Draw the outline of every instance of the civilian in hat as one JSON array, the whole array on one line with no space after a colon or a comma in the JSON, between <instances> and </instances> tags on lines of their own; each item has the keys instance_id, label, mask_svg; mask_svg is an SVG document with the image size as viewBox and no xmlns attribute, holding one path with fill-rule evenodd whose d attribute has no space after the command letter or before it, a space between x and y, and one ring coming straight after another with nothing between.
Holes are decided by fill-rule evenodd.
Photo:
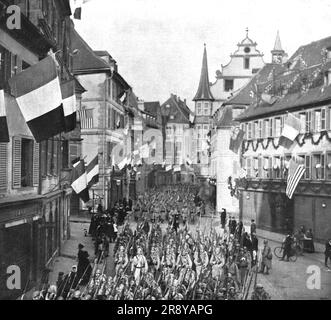
<instances>
[{"instance_id":1,"label":"civilian in hat","mask_svg":"<svg viewBox=\"0 0 331 320\"><path fill-rule=\"evenodd\" d=\"M78 280L77 285L85 285L88 283L92 270L89 259L89 255L87 251L83 250L85 245L79 244L78 247L79 250L77 256L78 263L77 270L77 278Z\"/></svg>"},{"instance_id":2,"label":"civilian in hat","mask_svg":"<svg viewBox=\"0 0 331 320\"><path fill-rule=\"evenodd\" d=\"M331 239L330 239L326 242L325 247L325 265L328 269L329 268L328 266L328 262L329 258L331 261Z\"/></svg>"}]
</instances>

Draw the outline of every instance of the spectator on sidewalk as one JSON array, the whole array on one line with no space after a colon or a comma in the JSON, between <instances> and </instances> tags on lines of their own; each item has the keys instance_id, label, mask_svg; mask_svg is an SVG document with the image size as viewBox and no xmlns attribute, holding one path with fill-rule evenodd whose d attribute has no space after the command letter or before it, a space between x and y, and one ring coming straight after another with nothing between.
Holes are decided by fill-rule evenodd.
<instances>
[{"instance_id":1,"label":"spectator on sidewalk","mask_svg":"<svg viewBox=\"0 0 331 320\"><path fill-rule=\"evenodd\" d=\"M310 229L306 232L305 236L304 245L304 250L308 252L309 253L314 253L315 251L314 242L314 238L313 234L312 229Z\"/></svg>"},{"instance_id":2,"label":"spectator on sidewalk","mask_svg":"<svg viewBox=\"0 0 331 320\"><path fill-rule=\"evenodd\" d=\"M331 261L331 239L330 239L326 242L325 247L325 265L328 269L329 268L328 266L328 262L329 258Z\"/></svg>"},{"instance_id":3,"label":"spectator on sidewalk","mask_svg":"<svg viewBox=\"0 0 331 320\"><path fill-rule=\"evenodd\" d=\"M79 244L78 247L79 250L77 256L78 263L77 268L77 278L81 285L86 285L89 281L92 270L89 259L89 255L87 251L83 250L85 245Z\"/></svg>"},{"instance_id":4,"label":"spectator on sidewalk","mask_svg":"<svg viewBox=\"0 0 331 320\"><path fill-rule=\"evenodd\" d=\"M252 248L252 264L253 266L256 265L257 261L258 251L258 239L255 233L254 232L251 236Z\"/></svg>"},{"instance_id":5,"label":"spectator on sidewalk","mask_svg":"<svg viewBox=\"0 0 331 320\"><path fill-rule=\"evenodd\" d=\"M221 221L222 229L225 229L226 220L227 212L226 214L226 209L222 209L221 216Z\"/></svg>"},{"instance_id":6,"label":"spectator on sidewalk","mask_svg":"<svg viewBox=\"0 0 331 320\"><path fill-rule=\"evenodd\" d=\"M251 220L250 232L251 236L253 234L256 234L257 228L256 224L254 219Z\"/></svg>"},{"instance_id":7,"label":"spectator on sidewalk","mask_svg":"<svg viewBox=\"0 0 331 320\"><path fill-rule=\"evenodd\" d=\"M290 235L287 235L283 242L283 256L280 260L280 261L284 261L286 257L286 261L289 261L290 256L291 257L293 241L293 237L289 234Z\"/></svg>"},{"instance_id":8,"label":"spectator on sidewalk","mask_svg":"<svg viewBox=\"0 0 331 320\"><path fill-rule=\"evenodd\" d=\"M272 251L269 245L267 240L264 240L264 247L262 253L262 257L260 273L264 273L268 275L270 270L272 267L272 257L273 259ZM266 269L266 273L265 271Z\"/></svg>"}]
</instances>

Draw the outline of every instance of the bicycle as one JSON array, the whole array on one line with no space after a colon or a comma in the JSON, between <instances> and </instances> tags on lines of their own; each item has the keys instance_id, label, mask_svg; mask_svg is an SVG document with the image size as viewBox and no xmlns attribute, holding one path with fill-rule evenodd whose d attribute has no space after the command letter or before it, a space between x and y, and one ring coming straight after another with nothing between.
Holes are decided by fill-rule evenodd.
<instances>
[{"instance_id":1,"label":"bicycle","mask_svg":"<svg viewBox=\"0 0 331 320\"><path fill-rule=\"evenodd\" d=\"M292 262L296 262L298 257L299 254L300 256L300 248L302 253L302 250L300 246L296 244L293 246L292 247L292 251L290 256L289 259ZM284 249L283 244L281 247L277 247L274 249L274 253L277 258L282 259L283 257L283 253Z\"/></svg>"}]
</instances>

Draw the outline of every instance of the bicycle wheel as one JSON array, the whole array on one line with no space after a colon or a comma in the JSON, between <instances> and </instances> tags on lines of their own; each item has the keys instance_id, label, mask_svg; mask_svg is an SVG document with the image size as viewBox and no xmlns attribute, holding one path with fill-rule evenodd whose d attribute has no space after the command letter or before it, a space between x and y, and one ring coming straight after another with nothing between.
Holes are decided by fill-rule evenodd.
<instances>
[{"instance_id":1,"label":"bicycle wheel","mask_svg":"<svg viewBox=\"0 0 331 320\"><path fill-rule=\"evenodd\" d=\"M277 258L282 258L283 256L283 248L281 247L277 247L274 249L274 253Z\"/></svg>"}]
</instances>

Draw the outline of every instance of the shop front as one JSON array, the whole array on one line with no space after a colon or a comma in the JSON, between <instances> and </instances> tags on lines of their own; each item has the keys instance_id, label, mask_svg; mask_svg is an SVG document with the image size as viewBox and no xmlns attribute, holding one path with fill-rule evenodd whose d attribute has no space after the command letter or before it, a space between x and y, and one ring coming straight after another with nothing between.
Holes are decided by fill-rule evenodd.
<instances>
[{"instance_id":1,"label":"shop front","mask_svg":"<svg viewBox=\"0 0 331 320\"><path fill-rule=\"evenodd\" d=\"M19 198L10 200L10 202L0 202L0 295L0 299L15 299L21 295L26 287L29 288L36 284L40 275L39 255L39 251L43 244L40 240L41 211L42 203L40 197L35 196L33 197ZM20 271L20 283L16 289L8 288L7 281L11 274L7 272L13 267Z\"/></svg>"}]
</instances>

